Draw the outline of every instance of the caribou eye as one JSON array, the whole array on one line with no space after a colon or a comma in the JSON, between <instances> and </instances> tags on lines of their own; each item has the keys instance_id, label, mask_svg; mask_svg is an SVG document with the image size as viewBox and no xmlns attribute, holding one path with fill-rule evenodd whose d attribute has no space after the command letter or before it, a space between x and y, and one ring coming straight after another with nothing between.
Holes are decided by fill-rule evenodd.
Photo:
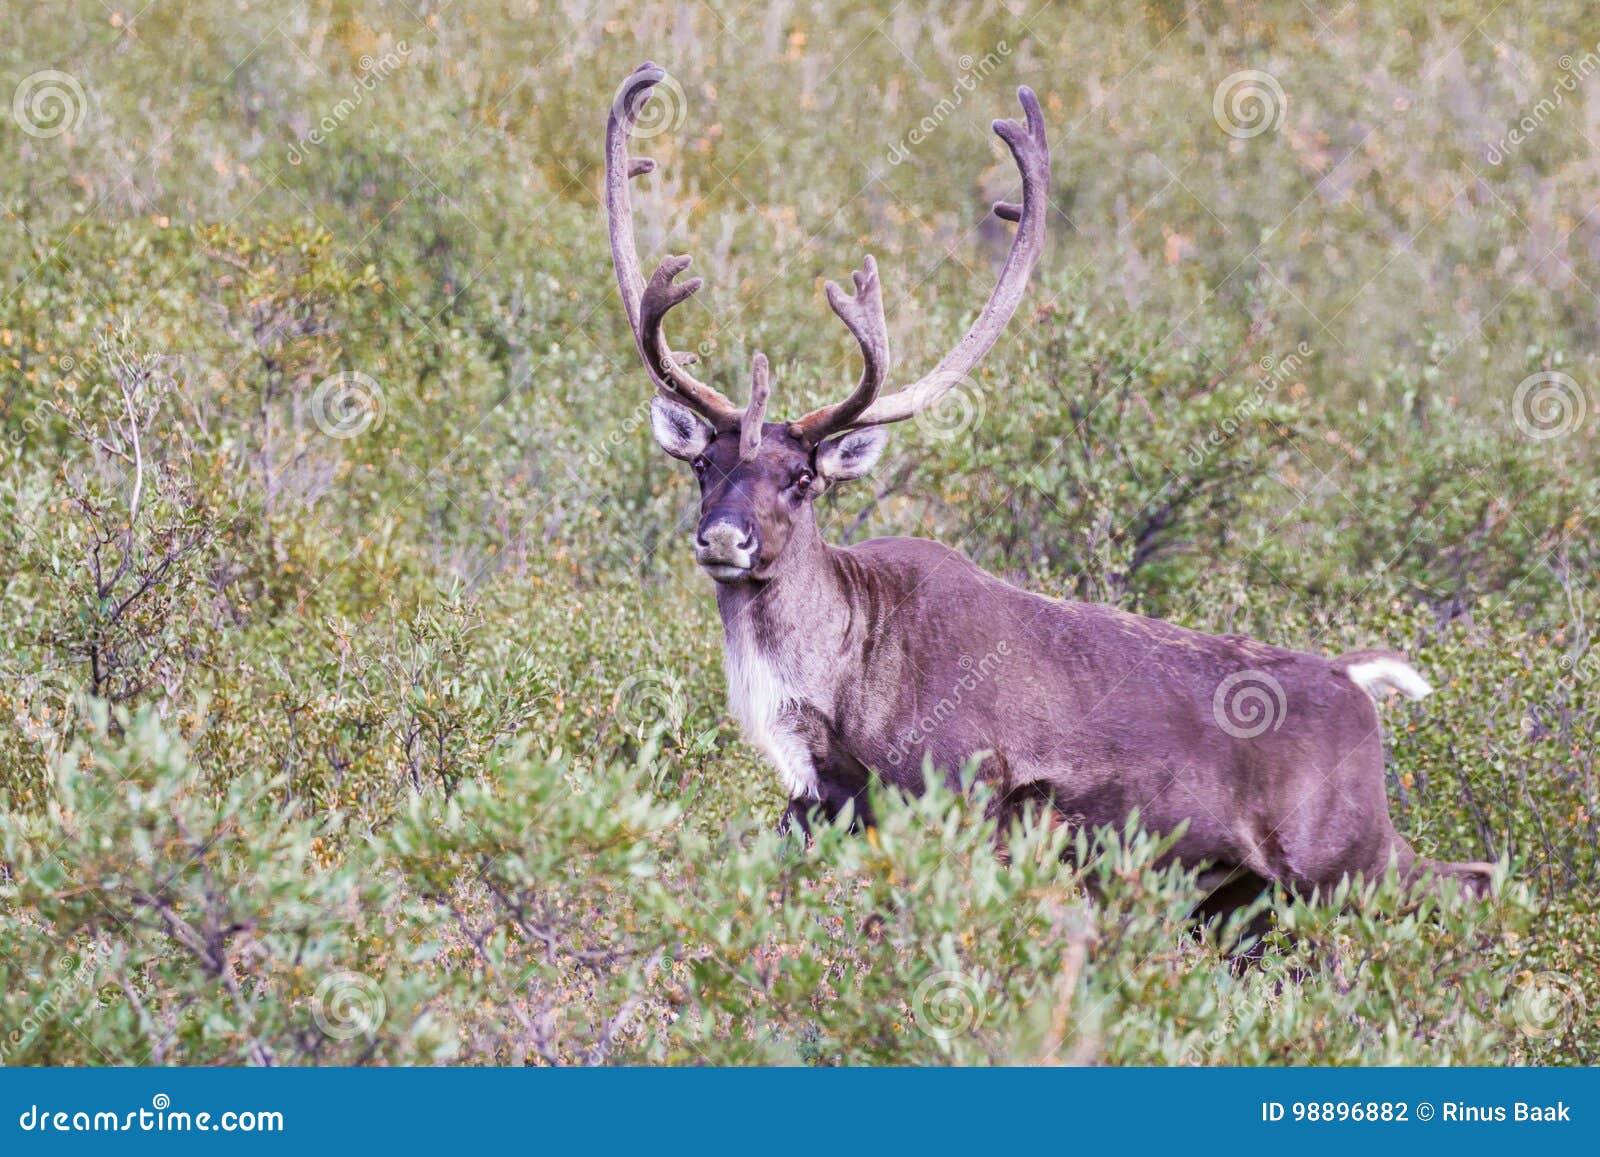
<instances>
[{"instance_id":1,"label":"caribou eye","mask_svg":"<svg viewBox=\"0 0 1600 1157\"><path fill-rule=\"evenodd\" d=\"M692 468L696 476L703 475L709 464L707 459L703 456L698 456L692 462Z\"/></svg>"},{"instance_id":2,"label":"caribou eye","mask_svg":"<svg viewBox=\"0 0 1600 1157\"><path fill-rule=\"evenodd\" d=\"M791 485L797 493L804 494L813 480L813 474L808 470L803 470L793 478Z\"/></svg>"}]
</instances>

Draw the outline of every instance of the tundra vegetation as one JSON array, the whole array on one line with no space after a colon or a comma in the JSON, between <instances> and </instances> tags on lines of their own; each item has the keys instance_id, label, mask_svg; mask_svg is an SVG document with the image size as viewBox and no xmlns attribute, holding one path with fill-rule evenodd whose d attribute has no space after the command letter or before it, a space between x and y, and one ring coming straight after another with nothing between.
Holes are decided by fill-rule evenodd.
<instances>
[{"instance_id":1,"label":"tundra vegetation","mask_svg":"<svg viewBox=\"0 0 1600 1157\"><path fill-rule=\"evenodd\" d=\"M14 13L0 56L0 455L0 616L0 1055L6 1063L1593 1063L1600 1047L1597 572L1600 226L1592 211L1600 30L1583 4L1332 6L781 3L506 4L492 13L425 0L202 4L38 6ZM612 279L602 199L602 129L616 83L645 58L662 64L637 225L641 253L693 252L710 286L672 319L707 382L739 398L758 347L795 412L839 398L857 373L855 342L827 316L821 288L870 252L896 272L884 304L898 364L921 374L964 326L1011 238L987 206L1015 194L1015 168L987 127L1030 84L1051 126L1050 240L1022 309L988 359L935 410L897 428L874 478L823 495L817 511L830 542L901 533L938 538L1024 586L1310 651L1404 648L1437 694L1383 707L1391 813L1423 856L1506 862L1492 901L1402 896L1393 881L1362 881L1315 903L1279 898L1256 965L1229 957L1232 928L1194 929L1195 871L1158 865L1164 841L1130 826L1087 833L1020 823L1001 862L980 793L880 799L871 840L821 825L809 850L772 830L784 792L726 715L717 609L687 545L695 485L650 439L644 381Z\"/></svg>"}]
</instances>

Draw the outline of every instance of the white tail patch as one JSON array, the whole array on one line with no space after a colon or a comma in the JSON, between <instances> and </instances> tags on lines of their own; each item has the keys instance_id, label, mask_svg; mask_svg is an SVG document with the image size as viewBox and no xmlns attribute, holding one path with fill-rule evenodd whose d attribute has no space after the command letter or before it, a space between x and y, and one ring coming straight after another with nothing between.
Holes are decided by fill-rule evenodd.
<instances>
[{"instance_id":1,"label":"white tail patch","mask_svg":"<svg viewBox=\"0 0 1600 1157\"><path fill-rule=\"evenodd\" d=\"M1408 662L1393 658L1380 658L1354 663L1344 668L1344 673L1358 686L1375 698L1388 691L1396 691L1413 700L1424 698L1434 689Z\"/></svg>"}]
</instances>

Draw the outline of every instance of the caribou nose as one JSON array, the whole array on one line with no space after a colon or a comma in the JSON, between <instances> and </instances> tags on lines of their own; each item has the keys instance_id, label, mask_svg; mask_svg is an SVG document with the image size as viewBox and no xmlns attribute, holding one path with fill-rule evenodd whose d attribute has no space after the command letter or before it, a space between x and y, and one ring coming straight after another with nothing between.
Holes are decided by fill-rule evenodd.
<instances>
[{"instance_id":1,"label":"caribou nose","mask_svg":"<svg viewBox=\"0 0 1600 1157\"><path fill-rule=\"evenodd\" d=\"M743 520L718 519L701 525L696 536L696 553L703 564L715 563L746 567L750 565L757 543L757 537L752 526Z\"/></svg>"},{"instance_id":2,"label":"caribou nose","mask_svg":"<svg viewBox=\"0 0 1600 1157\"><path fill-rule=\"evenodd\" d=\"M719 520L713 523L702 525L697 532L696 544L701 550L730 549L742 552L746 552L753 548L756 540L753 530L748 524L726 520Z\"/></svg>"}]
</instances>

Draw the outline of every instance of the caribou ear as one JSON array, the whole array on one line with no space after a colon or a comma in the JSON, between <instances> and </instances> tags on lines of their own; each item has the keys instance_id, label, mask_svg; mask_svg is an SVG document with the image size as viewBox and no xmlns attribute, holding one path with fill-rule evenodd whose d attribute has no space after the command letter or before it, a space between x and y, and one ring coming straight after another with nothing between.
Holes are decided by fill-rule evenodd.
<instances>
[{"instance_id":1,"label":"caribou ear","mask_svg":"<svg viewBox=\"0 0 1600 1157\"><path fill-rule=\"evenodd\" d=\"M657 394L650 401L650 412L652 431L660 447L669 455L680 460L691 461L703 452L714 436L710 427L688 408Z\"/></svg>"},{"instance_id":2,"label":"caribou ear","mask_svg":"<svg viewBox=\"0 0 1600 1157\"><path fill-rule=\"evenodd\" d=\"M880 457L887 443L888 431L886 426L871 426L851 431L823 442L817 448L815 458L818 475L831 483L856 479L870 472Z\"/></svg>"}]
</instances>

